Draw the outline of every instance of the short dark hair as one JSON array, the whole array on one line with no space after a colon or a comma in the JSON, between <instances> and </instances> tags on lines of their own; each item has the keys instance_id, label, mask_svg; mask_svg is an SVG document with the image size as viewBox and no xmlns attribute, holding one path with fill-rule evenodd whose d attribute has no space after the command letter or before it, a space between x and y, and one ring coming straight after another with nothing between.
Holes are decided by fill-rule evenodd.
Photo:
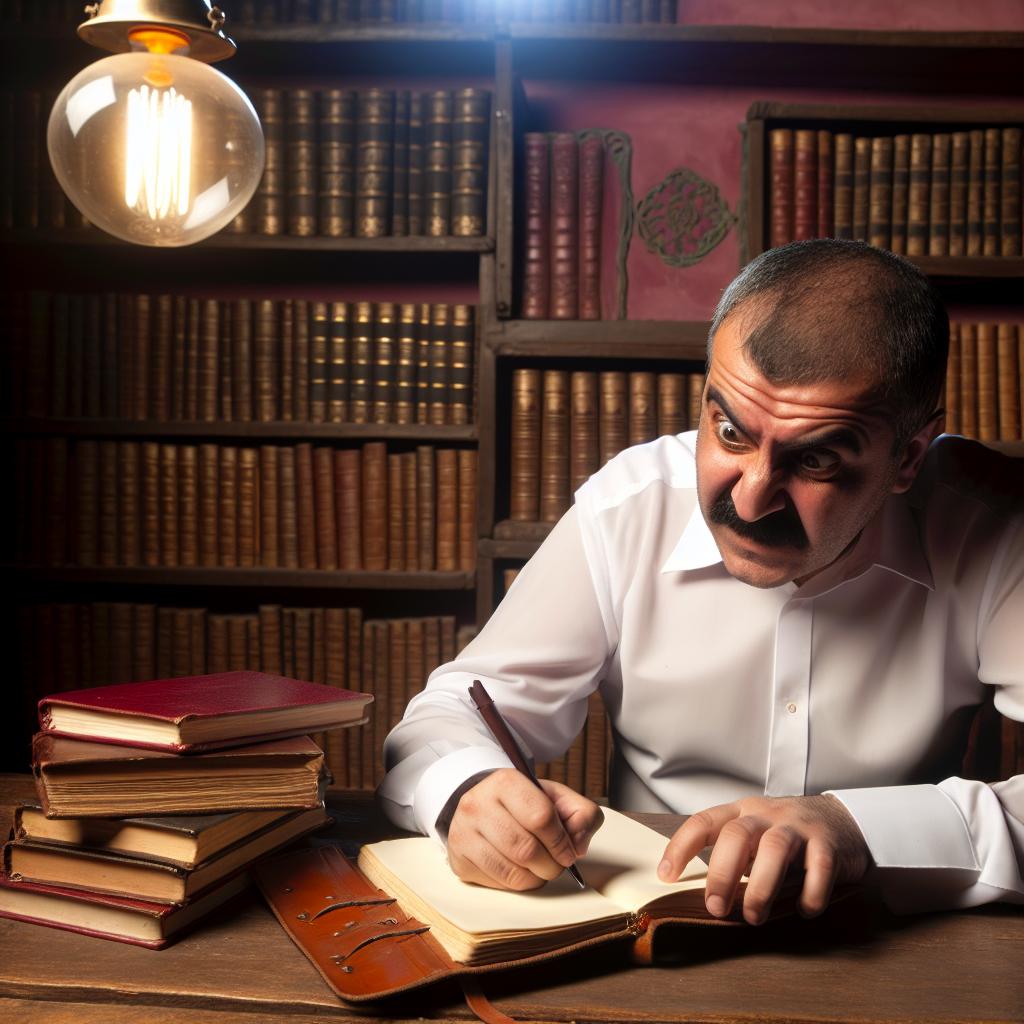
<instances>
[{"instance_id":1,"label":"short dark hair","mask_svg":"<svg viewBox=\"0 0 1024 1024\"><path fill-rule=\"evenodd\" d=\"M877 370L879 398L892 410L896 434L895 447L899 450L928 420L939 405L946 367L949 339L949 317L934 286L923 272L900 256L857 240L818 239L795 242L764 252L751 261L726 289L715 310L708 338L709 365L714 336L724 321L742 307L760 315L743 348L760 372L772 383L807 384L859 375L867 365Z\"/></svg>"}]
</instances>

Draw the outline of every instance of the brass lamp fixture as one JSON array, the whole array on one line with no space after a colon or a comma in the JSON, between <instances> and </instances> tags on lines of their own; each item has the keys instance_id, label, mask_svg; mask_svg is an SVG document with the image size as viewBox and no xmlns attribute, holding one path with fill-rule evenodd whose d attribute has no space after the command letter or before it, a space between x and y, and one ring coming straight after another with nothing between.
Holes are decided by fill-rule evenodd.
<instances>
[{"instance_id":1,"label":"brass lamp fixture","mask_svg":"<svg viewBox=\"0 0 1024 1024\"><path fill-rule=\"evenodd\" d=\"M88 18L77 30L87 43L115 52L83 69L60 93L50 115L47 132L48 151L57 180L73 204L97 227L125 241L152 246L180 246L194 243L220 230L245 207L259 183L264 167L264 140L258 117L242 89L208 64L234 55L237 46L224 32L224 12L204 0L103 0L85 7Z\"/></svg>"}]
</instances>

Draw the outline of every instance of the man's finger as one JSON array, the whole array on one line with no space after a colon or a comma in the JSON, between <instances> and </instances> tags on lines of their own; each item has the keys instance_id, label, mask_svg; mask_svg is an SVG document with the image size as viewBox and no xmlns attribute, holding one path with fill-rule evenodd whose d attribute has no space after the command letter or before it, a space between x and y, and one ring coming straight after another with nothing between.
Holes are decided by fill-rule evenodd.
<instances>
[{"instance_id":1,"label":"man's finger","mask_svg":"<svg viewBox=\"0 0 1024 1024\"><path fill-rule=\"evenodd\" d=\"M483 837L478 835L470 842L463 842L461 852L454 852L449 848L449 865L457 876L464 881L492 888L525 891L538 888L544 884L545 879L534 874L524 867L516 864L507 858Z\"/></svg>"},{"instance_id":2,"label":"man's finger","mask_svg":"<svg viewBox=\"0 0 1024 1024\"><path fill-rule=\"evenodd\" d=\"M577 793L565 785L548 780L540 780L544 791L553 802L557 813L574 847L577 857L584 855L593 836L604 821L604 816L600 807L593 801Z\"/></svg>"},{"instance_id":3,"label":"man's finger","mask_svg":"<svg viewBox=\"0 0 1024 1024\"><path fill-rule=\"evenodd\" d=\"M523 823L499 805L491 816L480 821L477 826L480 835L505 861L529 871L533 875L543 880L550 880L556 877L564 870L563 865L556 861L541 839L525 827Z\"/></svg>"},{"instance_id":4,"label":"man's finger","mask_svg":"<svg viewBox=\"0 0 1024 1024\"><path fill-rule=\"evenodd\" d=\"M768 824L748 815L727 821L720 829L708 866L705 900L708 911L715 916L726 916L731 910L741 878L747 871L762 835L769 828Z\"/></svg>"},{"instance_id":5,"label":"man's finger","mask_svg":"<svg viewBox=\"0 0 1024 1024\"><path fill-rule=\"evenodd\" d=\"M824 912L830 900L838 869L838 864L835 851L831 845L821 838L815 837L809 840L805 854L805 878L798 906L800 913L808 917L816 916Z\"/></svg>"},{"instance_id":6,"label":"man's finger","mask_svg":"<svg viewBox=\"0 0 1024 1024\"><path fill-rule=\"evenodd\" d=\"M529 835L536 838L553 861L563 868L573 864L577 858L576 852L554 805L545 793L528 783L531 793L514 792L500 795L501 802L510 814Z\"/></svg>"},{"instance_id":7,"label":"man's finger","mask_svg":"<svg viewBox=\"0 0 1024 1024\"><path fill-rule=\"evenodd\" d=\"M748 923L756 925L766 920L791 862L799 852L804 840L791 828L784 825L777 825L767 829L760 837L743 899L743 916Z\"/></svg>"},{"instance_id":8,"label":"man's finger","mask_svg":"<svg viewBox=\"0 0 1024 1024\"><path fill-rule=\"evenodd\" d=\"M723 804L692 814L674 834L667 845L658 868L658 877L663 881L676 881L685 867L704 847L713 845L726 822L737 816L738 810L735 804Z\"/></svg>"}]
</instances>

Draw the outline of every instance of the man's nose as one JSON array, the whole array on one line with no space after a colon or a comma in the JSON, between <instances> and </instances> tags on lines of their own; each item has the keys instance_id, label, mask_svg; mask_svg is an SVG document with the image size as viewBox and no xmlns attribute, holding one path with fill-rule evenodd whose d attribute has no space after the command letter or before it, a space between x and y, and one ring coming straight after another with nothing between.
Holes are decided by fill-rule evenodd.
<instances>
[{"instance_id":1,"label":"man's nose","mask_svg":"<svg viewBox=\"0 0 1024 1024\"><path fill-rule=\"evenodd\" d=\"M754 522L784 508L786 503L781 472L773 466L768 458L761 457L746 464L738 480L732 490L731 495L737 514L746 522Z\"/></svg>"}]
</instances>

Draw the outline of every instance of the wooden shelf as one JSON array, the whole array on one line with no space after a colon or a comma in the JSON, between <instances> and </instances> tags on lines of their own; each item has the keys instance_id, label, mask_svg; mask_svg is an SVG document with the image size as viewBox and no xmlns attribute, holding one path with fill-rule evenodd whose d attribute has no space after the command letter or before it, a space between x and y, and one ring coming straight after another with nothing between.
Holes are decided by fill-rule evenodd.
<instances>
[{"instance_id":1,"label":"wooden shelf","mask_svg":"<svg viewBox=\"0 0 1024 1024\"><path fill-rule=\"evenodd\" d=\"M504 559L527 560L534 554L540 545L541 540L520 539L516 540L503 540L486 538L478 541L478 554L482 557L494 559Z\"/></svg>"},{"instance_id":2,"label":"wooden shelf","mask_svg":"<svg viewBox=\"0 0 1024 1024\"><path fill-rule=\"evenodd\" d=\"M588 321L508 320L484 330L482 339L497 355L596 358L624 358L640 361L669 359L704 362L709 324L704 322L684 321L641 321L619 320Z\"/></svg>"},{"instance_id":3,"label":"wooden shelf","mask_svg":"<svg viewBox=\"0 0 1024 1024\"><path fill-rule=\"evenodd\" d=\"M18 419L5 421L0 427L0 431L10 436L52 436L225 439L262 441L281 440L311 441L374 440L403 440L438 443L465 442L475 441L477 437L476 425L442 426L384 424L319 424L288 422L198 422L130 421L107 419Z\"/></svg>"},{"instance_id":4,"label":"wooden shelf","mask_svg":"<svg viewBox=\"0 0 1024 1024\"><path fill-rule=\"evenodd\" d=\"M529 542L537 545L546 538L555 524L546 522L519 521L506 519L496 523L494 527L494 541Z\"/></svg>"},{"instance_id":5,"label":"wooden shelf","mask_svg":"<svg viewBox=\"0 0 1024 1024\"><path fill-rule=\"evenodd\" d=\"M239 43L263 43L333 45L343 44L362 45L378 43L423 45L460 43L467 44L490 44L496 39L493 25L426 23L409 23L387 24L382 23L348 24L311 23L297 24L250 24L236 22L232 24L229 35Z\"/></svg>"},{"instance_id":6,"label":"wooden shelf","mask_svg":"<svg viewBox=\"0 0 1024 1024\"><path fill-rule=\"evenodd\" d=\"M468 572L342 571L277 569L259 567L245 568L118 567L106 568L14 566L2 567L8 578L21 582L136 585L150 587L205 587L214 588L344 590L433 590L456 591L473 590L476 574Z\"/></svg>"}]
</instances>

